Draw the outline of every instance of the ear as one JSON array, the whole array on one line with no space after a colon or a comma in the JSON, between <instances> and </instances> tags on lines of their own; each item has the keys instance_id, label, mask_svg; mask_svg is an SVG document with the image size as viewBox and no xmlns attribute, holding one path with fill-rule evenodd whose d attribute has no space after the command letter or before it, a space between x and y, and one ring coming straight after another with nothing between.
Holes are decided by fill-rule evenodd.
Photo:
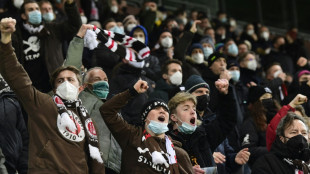
<instances>
[{"instance_id":1,"label":"ear","mask_svg":"<svg viewBox=\"0 0 310 174\"><path fill-rule=\"evenodd\" d=\"M285 138L282 136L280 136L280 140L284 143L285 143Z\"/></svg>"},{"instance_id":2,"label":"ear","mask_svg":"<svg viewBox=\"0 0 310 174\"><path fill-rule=\"evenodd\" d=\"M171 114L170 117L171 120L175 122L177 122L177 116L175 114Z\"/></svg>"},{"instance_id":3,"label":"ear","mask_svg":"<svg viewBox=\"0 0 310 174\"><path fill-rule=\"evenodd\" d=\"M25 13L23 13L22 12L21 17L23 20L27 20L27 17Z\"/></svg>"},{"instance_id":4,"label":"ear","mask_svg":"<svg viewBox=\"0 0 310 174\"><path fill-rule=\"evenodd\" d=\"M168 75L167 74L163 74L162 77L163 79L167 80L168 79Z\"/></svg>"},{"instance_id":5,"label":"ear","mask_svg":"<svg viewBox=\"0 0 310 174\"><path fill-rule=\"evenodd\" d=\"M82 84L79 88L79 93L84 90L85 86L83 85Z\"/></svg>"}]
</instances>

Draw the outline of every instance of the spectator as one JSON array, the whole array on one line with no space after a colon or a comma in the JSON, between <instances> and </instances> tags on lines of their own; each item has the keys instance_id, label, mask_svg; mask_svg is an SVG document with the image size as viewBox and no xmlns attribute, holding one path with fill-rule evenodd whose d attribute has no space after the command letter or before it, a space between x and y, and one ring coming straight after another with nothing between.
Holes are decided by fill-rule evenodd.
<instances>
[{"instance_id":1,"label":"spectator","mask_svg":"<svg viewBox=\"0 0 310 174\"><path fill-rule=\"evenodd\" d=\"M173 41L172 34L168 31L163 31L159 36L158 42L158 46L159 46L156 50L152 51L152 53L151 54L157 57L158 57L161 67L164 63L166 61L173 58Z\"/></svg>"},{"instance_id":2,"label":"spectator","mask_svg":"<svg viewBox=\"0 0 310 174\"><path fill-rule=\"evenodd\" d=\"M157 57L153 55L149 55L146 59L145 57L145 64L143 68L143 71L145 71L147 77L154 81L155 81L159 80L160 76L160 72L161 70L158 58ZM148 45L148 34L146 30L143 26L139 25L132 29L129 35L130 36L137 39L138 40L146 45Z\"/></svg>"},{"instance_id":3,"label":"spectator","mask_svg":"<svg viewBox=\"0 0 310 174\"><path fill-rule=\"evenodd\" d=\"M191 159L193 165L200 165L200 167L208 167L215 166L214 160L212 154L217 146L224 140L236 122L235 109L235 102L232 97L231 90L228 85L228 81L222 80L217 81L217 88L220 92L221 99L227 101L220 107L226 107L225 111L220 112L218 116L208 110L208 105L209 87L207 83L203 81L201 77L193 74L186 82L186 89L188 93L179 93L169 101L168 105L171 110L171 130L168 134L174 139L178 140L183 144L183 148L187 151ZM203 119L203 123L197 120L196 112L199 113L199 118ZM210 117L216 118L211 121Z\"/></svg>"},{"instance_id":4,"label":"spectator","mask_svg":"<svg viewBox=\"0 0 310 174\"><path fill-rule=\"evenodd\" d=\"M42 18L44 21L44 22L48 23L54 21L56 16L53 10L52 4L47 0L43 0L39 2L39 5L42 16Z\"/></svg>"},{"instance_id":5,"label":"spectator","mask_svg":"<svg viewBox=\"0 0 310 174\"><path fill-rule=\"evenodd\" d=\"M285 45L286 44L285 40L283 36L278 36L274 38L272 44L273 48L272 48L270 53L262 58L262 63L264 68L268 65L273 62L279 62L285 73L289 74L293 74L295 71L294 63L295 64L298 62L294 62L292 57L290 57L287 53L287 51Z\"/></svg>"},{"instance_id":6,"label":"spectator","mask_svg":"<svg viewBox=\"0 0 310 174\"><path fill-rule=\"evenodd\" d=\"M288 77L283 71L280 64L276 62L275 62L268 66L267 66L265 71L266 75L265 81L261 83L263 84L271 89L271 90L273 94L273 98L279 103L281 103L283 100L288 94L287 89L288 89L287 85L289 84L288 79L287 81Z\"/></svg>"},{"instance_id":7,"label":"spectator","mask_svg":"<svg viewBox=\"0 0 310 174\"><path fill-rule=\"evenodd\" d=\"M300 105L306 102L307 102L307 97L300 94L298 94L289 104L282 107L270 122L270 124L268 124L268 126L266 134L266 142L268 151L270 151L271 148L274 141L276 137L276 130L279 123L282 118L286 116L289 111L296 112L294 113L302 117L303 117L302 112L301 113L297 113L300 112L295 108L300 107Z\"/></svg>"},{"instance_id":8,"label":"spectator","mask_svg":"<svg viewBox=\"0 0 310 174\"><path fill-rule=\"evenodd\" d=\"M253 167L252 172L254 174L267 173L265 174L281 173L285 174L298 173L308 173L310 169L309 167L310 151L307 143L308 137L308 128L304 120L300 117L293 113L289 113L283 118L282 118L277 128L276 133L277 133L275 142L273 144L271 149L271 153L264 155L261 159L257 160Z\"/></svg>"},{"instance_id":9,"label":"spectator","mask_svg":"<svg viewBox=\"0 0 310 174\"><path fill-rule=\"evenodd\" d=\"M268 152L266 146L266 131L267 125L275 115L278 110L272 98L272 93L270 89L266 87L258 86L254 86L249 89L249 100L248 98L249 106L249 116L244 122L241 128L240 133L241 140L242 144L242 148L248 148L251 154L248 165L251 167L257 159Z\"/></svg>"},{"instance_id":10,"label":"spectator","mask_svg":"<svg viewBox=\"0 0 310 174\"><path fill-rule=\"evenodd\" d=\"M15 92L29 116L28 120L30 141L29 144L29 152L28 173L57 173L61 172L68 173L88 173L91 171L95 173L105 173L103 164L98 147L98 141L95 128L92 121L87 112L78 99L78 94L81 90L80 85L79 71L73 67L59 67L51 77L51 82L55 95L52 97L46 94L40 92L33 87L31 81L23 67L18 62L11 43L11 36L15 29L16 20L9 18L1 19L0 27L2 36L0 50L0 72L9 85Z\"/></svg>"},{"instance_id":11,"label":"spectator","mask_svg":"<svg viewBox=\"0 0 310 174\"><path fill-rule=\"evenodd\" d=\"M130 32L131 34L132 29L136 27L138 24L138 22L133 15L129 15L125 17L123 21L123 24L125 29L125 33L129 35Z\"/></svg>"},{"instance_id":12,"label":"spectator","mask_svg":"<svg viewBox=\"0 0 310 174\"><path fill-rule=\"evenodd\" d=\"M156 98L164 100L166 103L171 98L179 91L181 90L180 87L182 83L182 63L181 61L172 59L172 60L165 61L167 62L162 66L162 78L156 82L154 92L149 95L149 98L154 99Z\"/></svg>"},{"instance_id":13,"label":"spectator","mask_svg":"<svg viewBox=\"0 0 310 174\"><path fill-rule=\"evenodd\" d=\"M139 95L147 91L148 85L146 81L138 80L131 88L115 96L103 104L100 111L104 120L108 126L116 140L118 141L122 149L121 173L180 173L192 173L192 167L187 153L179 146L179 142L170 139L165 133L168 129L169 113L169 109L163 100L152 100L144 104L143 108L140 115L140 126L134 126L129 124L118 115L118 111L135 95Z\"/></svg>"},{"instance_id":14,"label":"spectator","mask_svg":"<svg viewBox=\"0 0 310 174\"><path fill-rule=\"evenodd\" d=\"M255 47L254 48L255 52L259 54L260 55L266 55L270 53L272 45L270 38L270 32L267 26L262 26L261 28L260 26L259 33L259 38L255 45L254 45Z\"/></svg>"},{"instance_id":15,"label":"spectator","mask_svg":"<svg viewBox=\"0 0 310 174\"><path fill-rule=\"evenodd\" d=\"M240 80L243 84L248 86L251 82L253 82L257 84L261 83L261 78L259 74L258 68L259 64L255 53L253 52L247 52L243 54L242 54L238 60L238 61L240 65Z\"/></svg>"},{"instance_id":16,"label":"spectator","mask_svg":"<svg viewBox=\"0 0 310 174\"><path fill-rule=\"evenodd\" d=\"M102 153L101 155L105 165L105 174L114 174L120 172L121 153L121 149L103 120L99 111L99 109L106 100L107 96L109 92L109 88L108 79L106 73L99 67L95 67L88 70L85 75L83 85L85 87L83 91L79 94L79 97L87 110L88 110L91 118L93 119L97 129L98 130L99 146ZM93 25L87 25L83 24L78 32L76 37L70 42L69 49L65 63L65 65L72 65L77 67L81 67L82 61L82 53L84 42L83 38L85 34L87 29L93 29Z\"/></svg>"},{"instance_id":17,"label":"spectator","mask_svg":"<svg viewBox=\"0 0 310 174\"><path fill-rule=\"evenodd\" d=\"M236 60L238 59L237 55L238 57L238 47L234 41L233 39L228 39L225 44L224 49L224 54L226 54L228 59L232 59Z\"/></svg>"},{"instance_id":18,"label":"spectator","mask_svg":"<svg viewBox=\"0 0 310 174\"><path fill-rule=\"evenodd\" d=\"M4 164L9 174L10 173L15 173L17 172L21 174L26 174L28 169L28 145L29 139L25 121L24 120L21 107L15 95L3 78L2 78L0 74L0 121L0 128L1 126L0 133L0 149L2 149L3 154L6 159Z\"/></svg>"},{"instance_id":19,"label":"spectator","mask_svg":"<svg viewBox=\"0 0 310 174\"><path fill-rule=\"evenodd\" d=\"M219 96L218 90L216 90L215 83L218 79L225 79L229 81L231 77L226 69L227 64L226 61L226 55L216 52L212 54L211 54L208 59L208 68L204 74L202 74L202 78L209 84L210 84L210 103L209 107L213 112L217 112L217 109L219 105L219 99L218 94Z\"/></svg>"},{"instance_id":20,"label":"spectator","mask_svg":"<svg viewBox=\"0 0 310 174\"><path fill-rule=\"evenodd\" d=\"M211 36L206 36L202 38L199 43L202 45L203 49L204 59L207 60L208 60L209 56L214 52L214 42Z\"/></svg>"},{"instance_id":21,"label":"spectator","mask_svg":"<svg viewBox=\"0 0 310 174\"><path fill-rule=\"evenodd\" d=\"M17 27L17 31L13 35L12 45L15 49L17 57L29 75L35 88L42 92L48 92L53 89L49 81L49 75L57 68L63 64L62 42L66 40L71 40L74 35L73 33L77 33L78 29L81 24L80 16L73 0L66 0L65 7L66 13L68 17L68 21L61 23L42 23L42 20L39 5L36 1L31 0L24 3L21 8L21 16L22 20Z\"/></svg>"},{"instance_id":22,"label":"spectator","mask_svg":"<svg viewBox=\"0 0 310 174\"><path fill-rule=\"evenodd\" d=\"M254 25L249 23L244 27L244 28L242 33L240 37L240 41L248 40L251 44L251 45L255 45L258 39L257 35L256 34L254 29Z\"/></svg>"}]
</instances>

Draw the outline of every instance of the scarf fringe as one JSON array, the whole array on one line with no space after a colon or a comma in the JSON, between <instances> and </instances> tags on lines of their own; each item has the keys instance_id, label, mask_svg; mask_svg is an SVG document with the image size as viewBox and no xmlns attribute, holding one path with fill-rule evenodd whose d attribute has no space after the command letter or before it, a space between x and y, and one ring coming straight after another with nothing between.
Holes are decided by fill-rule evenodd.
<instances>
[{"instance_id":1,"label":"scarf fringe","mask_svg":"<svg viewBox=\"0 0 310 174\"><path fill-rule=\"evenodd\" d=\"M96 160L100 163L103 163L103 160L102 160L100 152L98 148L93 146L89 144L89 148L90 154L91 157Z\"/></svg>"}]
</instances>

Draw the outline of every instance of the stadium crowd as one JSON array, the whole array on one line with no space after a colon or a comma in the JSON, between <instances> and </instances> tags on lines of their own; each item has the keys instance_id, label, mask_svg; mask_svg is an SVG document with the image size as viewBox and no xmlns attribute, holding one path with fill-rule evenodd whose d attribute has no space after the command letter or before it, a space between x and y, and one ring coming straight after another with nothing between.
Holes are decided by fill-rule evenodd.
<instances>
[{"instance_id":1,"label":"stadium crowd","mask_svg":"<svg viewBox=\"0 0 310 174\"><path fill-rule=\"evenodd\" d=\"M310 117L310 67L309 52L304 45L304 41L298 37L298 29L293 27L288 29L284 35L272 35L268 27L257 23L247 23L239 33L236 19L220 10L213 19L205 11L182 8L172 11L158 5L156 0L145 0L133 10L125 0L2 0L0 4L0 30L1 34L0 53L0 173L7 174L67 173L72 174L160 173L173 174L186 173L253 174L306 174L310 173Z\"/></svg>"}]
</instances>

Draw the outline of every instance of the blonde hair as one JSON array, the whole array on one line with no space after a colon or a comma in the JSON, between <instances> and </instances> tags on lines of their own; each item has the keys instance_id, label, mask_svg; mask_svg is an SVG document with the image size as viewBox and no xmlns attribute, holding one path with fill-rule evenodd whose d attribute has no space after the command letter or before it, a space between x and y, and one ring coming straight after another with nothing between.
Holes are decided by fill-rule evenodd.
<instances>
[{"instance_id":1,"label":"blonde hair","mask_svg":"<svg viewBox=\"0 0 310 174\"><path fill-rule=\"evenodd\" d=\"M168 107L170 111L170 114L175 113L175 111L178 105L186 101L191 101L196 105L197 105L197 101L196 96L193 95L187 92L180 92L178 93L174 96L174 97L170 99L168 103Z\"/></svg>"}]
</instances>

